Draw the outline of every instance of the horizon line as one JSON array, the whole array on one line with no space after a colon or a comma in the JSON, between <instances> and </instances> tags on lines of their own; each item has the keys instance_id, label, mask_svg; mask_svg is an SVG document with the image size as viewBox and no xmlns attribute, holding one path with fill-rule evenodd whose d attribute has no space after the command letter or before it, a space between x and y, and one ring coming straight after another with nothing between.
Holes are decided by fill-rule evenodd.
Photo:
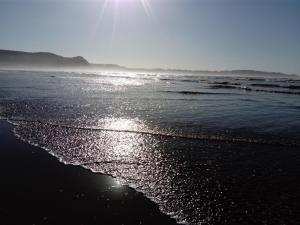
<instances>
[{"instance_id":1,"label":"horizon line","mask_svg":"<svg viewBox=\"0 0 300 225\"><path fill-rule=\"evenodd\" d=\"M50 54L61 57L66 58L72 58L81 57L88 62L89 65L93 66L115 66L124 69L131 70L162 71L171 71L190 72L194 73L199 72L217 73L228 72L255 72L273 74L280 74L285 75L300 76L299 74L295 73L278 72L272 71L253 69L248 69L250 68L244 69L245 68L233 69L200 69L188 68L190 69L184 68L177 68L157 67L153 68L145 67L133 67L121 65L117 63L98 63L92 62L86 59L86 57L80 55L72 56L68 56L60 55L60 54L49 51L28 51L12 49L0 49L0 51L6 51L23 53L36 54L41 54L43 53Z\"/></svg>"}]
</instances>

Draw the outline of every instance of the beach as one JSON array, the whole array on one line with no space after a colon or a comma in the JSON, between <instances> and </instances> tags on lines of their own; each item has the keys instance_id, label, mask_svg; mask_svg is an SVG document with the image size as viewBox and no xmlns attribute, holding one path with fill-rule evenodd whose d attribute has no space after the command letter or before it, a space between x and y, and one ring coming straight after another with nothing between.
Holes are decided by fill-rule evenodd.
<instances>
[{"instance_id":1,"label":"beach","mask_svg":"<svg viewBox=\"0 0 300 225\"><path fill-rule=\"evenodd\" d=\"M197 0L51 0L5 0L0 2L0 182L0 225L212 225L300 225L300 0L279 1Z\"/></svg>"},{"instance_id":2,"label":"beach","mask_svg":"<svg viewBox=\"0 0 300 225\"><path fill-rule=\"evenodd\" d=\"M182 223L192 225L288 224L299 225L300 174L299 139L300 129L299 96L296 87L300 86L300 79L293 76L281 77L277 74L270 74L268 78L257 75L252 77L232 75L188 75L116 72L99 72L95 73L51 71L0 71L0 89L1 147L0 163L2 174L0 220L8 224L167 224Z\"/></svg>"},{"instance_id":3,"label":"beach","mask_svg":"<svg viewBox=\"0 0 300 225\"><path fill-rule=\"evenodd\" d=\"M169 225L176 224L174 219L170 219L168 216L161 213L155 204L141 194L126 186L122 186L113 178L107 175L95 174L90 171L77 166L65 165L45 151L22 141L16 138L13 133L13 126L4 120L0 120L0 156L1 180L0 191L1 195L0 212L0 223L5 225L16 224L70 224L74 225L95 224L129 224L133 225L138 224L162 224Z\"/></svg>"}]
</instances>

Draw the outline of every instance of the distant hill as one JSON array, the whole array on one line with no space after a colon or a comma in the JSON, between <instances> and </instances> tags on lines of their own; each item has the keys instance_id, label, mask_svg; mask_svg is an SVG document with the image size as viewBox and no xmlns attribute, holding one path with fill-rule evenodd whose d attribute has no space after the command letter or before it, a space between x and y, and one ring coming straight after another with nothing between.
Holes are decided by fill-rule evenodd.
<instances>
[{"instance_id":1,"label":"distant hill","mask_svg":"<svg viewBox=\"0 0 300 225\"><path fill-rule=\"evenodd\" d=\"M28 52L18 51L4 50L0 50L0 68L20 68L24 69L29 68L49 68L49 69L53 68L86 69L126 69L118 65L112 64L93 64L89 63L86 59L81 56L71 57L65 57L51 53L47 52Z\"/></svg>"},{"instance_id":2,"label":"distant hill","mask_svg":"<svg viewBox=\"0 0 300 225\"><path fill-rule=\"evenodd\" d=\"M295 74L288 74L277 72L271 72L252 70L222 70L218 71L210 70L194 70L174 69L165 69L158 68L154 69L139 69L145 71L159 72L168 73L184 74L199 75L197 74L214 75L230 75L253 76L262 76L275 75L280 76L297 75Z\"/></svg>"},{"instance_id":3,"label":"distant hill","mask_svg":"<svg viewBox=\"0 0 300 225\"><path fill-rule=\"evenodd\" d=\"M52 53L44 52L36 52L36 53L16 51L4 50L0 50L0 67L85 67L89 66L89 62L80 56L74 57L63 57Z\"/></svg>"},{"instance_id":4,"label":"distant hill","mask_svg":"<svg viewBox=\"0 0 300 225\"><path fill-rule=\"evenodd\" d=\"M30 68L36 69L43 68L50 69L62 68L75 69L86 69L91 70L106 69L121 70L136 71L159 72L166 73L187 74L203 74L212 75L216 74L229 75L243 75L247 76L260 75L275 75L284 76L288 74L273 72L269 72L250 70L239 70L217 71L195 70L166 69L162 69L158 68L157 69L129 68L121 66L114 64L93 64L89 63L86 59L81 56L71 57L65 57L51 53L47 52L28 52L18 51L4 50L0 50L0 68L11 69L9 68L24 69Z\"/></svg>"}]
</instances>

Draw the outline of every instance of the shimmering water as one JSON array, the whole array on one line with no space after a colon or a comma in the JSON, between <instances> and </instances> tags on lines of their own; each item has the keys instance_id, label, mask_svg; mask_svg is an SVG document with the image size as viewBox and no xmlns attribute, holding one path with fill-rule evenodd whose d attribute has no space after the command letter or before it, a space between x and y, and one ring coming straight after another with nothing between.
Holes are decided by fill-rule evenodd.
<instances>
[{"instance_id":1,"label":"shimmering water","mask_svg":"<svg viewBox=\"0 0 300 225\"><path fill-rule=\"evenodd\" d=\"M166 74L122 72L99 72L95 73L0 71L0 116L16 124L15 133L24 140L44 148L64 163L82 166L93 171L113 175L123 184L127 184L142 192L158 204L163 212L177 218L179 222L194 224L300 224L299 212L300 208L300 153L300 77L293 76L281 77L275 75L266 77L256 76L249 77L239 76L178 75Z\"/></svg>"}]
</instances>

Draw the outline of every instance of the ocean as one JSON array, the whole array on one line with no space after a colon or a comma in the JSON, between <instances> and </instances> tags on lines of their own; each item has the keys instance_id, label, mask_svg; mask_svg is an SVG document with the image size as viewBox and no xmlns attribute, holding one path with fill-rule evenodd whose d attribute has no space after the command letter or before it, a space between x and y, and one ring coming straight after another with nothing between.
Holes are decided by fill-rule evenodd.
<instances>
[{"instance_id":1,"label":"ocean","mask_svg":"<svg viewBox=\"0 0 300 225\"><path fill-rule=\"evenodd\" d=\"M26 142L40 147L56 157L63 163L81 166L94 172L111 175L117 179L121 190L123 185L127 185L142 193L157 204L161 211L177 219L178 223L211 225L226 224L284 224L293 225L300 224L300 77L289 75L285 76L276 74L246 76L242 75L180 74L149 72L115 72L111 71L91 72L26 71L0 70L0 117L7 120L15 125L15 135Z\"/></svg>"}]
</instances>

